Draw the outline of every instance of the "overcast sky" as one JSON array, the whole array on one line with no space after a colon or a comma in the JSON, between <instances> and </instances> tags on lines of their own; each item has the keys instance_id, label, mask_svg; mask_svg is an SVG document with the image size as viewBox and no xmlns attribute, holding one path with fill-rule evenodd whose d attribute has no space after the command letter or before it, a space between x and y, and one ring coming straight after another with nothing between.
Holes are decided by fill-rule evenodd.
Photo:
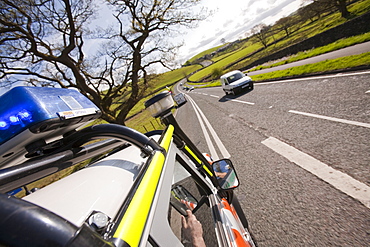
<instances>
[{"instance_id":1,"label":"overcast sky","mask_svg":"<svg viewBox=\"0 0 370 247\"><path fill-rule=\"evenodd\" d=\"M184 40L184 46L180 49L179 60L183 63L193 56L203 51L213 47L221 45L221 39L224 38L227 42L231 42L241 38L245 38L249 30L254 26L258 24L263 23L267 25L272 24L282 17L287 16L298 9L302 3L302 0L203 0L201 4L210 10L214 11L214 15L199 24L198 28L194 29L188 30L186 35L181 38Z\"/></svg>"}]
</instances>

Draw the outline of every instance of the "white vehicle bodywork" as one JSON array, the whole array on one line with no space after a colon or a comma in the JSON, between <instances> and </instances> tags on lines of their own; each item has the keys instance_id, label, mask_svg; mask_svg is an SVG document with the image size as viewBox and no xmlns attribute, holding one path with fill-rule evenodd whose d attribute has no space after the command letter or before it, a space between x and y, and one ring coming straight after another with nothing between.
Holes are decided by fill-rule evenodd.
<instances>
[{"instance_id":1,"label":"white vehicle bodywork","mask_svg":"<svg viewBox=\"0 0 370 247\"><path fill-rule=\"evenodd\" d=\"M104 213L110 220L115 218L133 186L138 173L147 160L140 157L140 150L134 146L130 146L99 161L94 164L25 197L23 199L46 209L73 223L78 228L82 227L84 223L89 222L89 218L95 212ZM166 158L152 203L139 246L149 246L146 240L149 236L160 246L183 246L181 235L181 225L180 216L173 208L171 215L179 220L168 220L168 216L171 211L170 196L173 185L195 177L212 193L208 195L207 203L211 206L202 205L212 214L220 216L219 220L213 219L210 225L202 224L207 235L206 229L216 229L215 242L219 246L223 246L227 241L227 246L253 246L248 230L243 227L233 207L218 195L217 190L207 178L202 176L197 169L195 164L177 148L172 141L169 145ZM177 159L183 160L186 169L190 169L192 175L184 171L176 171ZM243 237L236 242L235 230L239 237ZM154 137L157 141L159 136ZM173 229L178 229L178 233ZM240 245L241 240L244 244Z\"/></svg>"},{"instance_id":2,"label":"white vehicle bodywork","mask_svg":"<svg viewBox=\"0 0 370 247\"><path fill-rule=\"evenodd\" d=\"M253 89L253 82L251 78L240 71L239 70L235 70L227 73L221 76L220 78L224 92L227 94L234 94L234 95L246 88Z\"/></svg>"},{"instance_id":3,"label":"white vehicle bodywork","mask_svg":"<svg viewBox=\"0 0 370 247\"><path fill-rule=\"evenodd\" d=\"M60 247L94 246L105 247L188 246L190 239L186 239L181 224L183 217L188 215L187 210L191 210L201 224L204 232L203 239L207 246L255 246L248 230L247 220L233 191L239 184L236 172L231 161L227 159L217 161L207 160L180 128L170 110L174 102L167 102L172 95L166 92L156 98L165 101L162 121L166 124L166 129L149 132L145 134L121 125L111 124L94 125L65 135L64 131L69 131L65 119L53 115L53 119L41 119L36 122L54 127L57 123L58 132L48 131L30 134L28 130L19 128L19 134L23 137L31 135L24 143L18 143L19 138L13 137L8 140L12 145L0 144L6 154L7 148L12 147L14 159L3 161L5 168L0 166L0 240L0 246L47 246ZM40 189L32 188L34 182L67 168L78 165L87 160L81 169L63 178ZM85 116L78 116L71 119L70 126L77 127L76 123L87 122L96 116L89 113ZM26 196L19 198L11 195L23 187ZM66 91L62 90L53 90L56 99ZM33 143L37 136L45 138L42 142ZM35 96L34 103L46 103ZM48 137L57 138L49 143ZM19 161L18 156L27 161Z\"/></svg>"}]
</instances>

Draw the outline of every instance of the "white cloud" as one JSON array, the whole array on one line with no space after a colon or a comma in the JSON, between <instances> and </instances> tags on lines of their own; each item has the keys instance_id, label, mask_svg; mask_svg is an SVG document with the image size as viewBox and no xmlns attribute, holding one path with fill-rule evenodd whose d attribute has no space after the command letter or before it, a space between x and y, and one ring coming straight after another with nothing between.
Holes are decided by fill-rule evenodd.
<instances>
[{"instance_id":1,"label":"white cloud","mask_svg":"<svg viewBox=\"0 0 370 247\"><path fill-rule=\"evenodd\" d=\"M183 39L185 44L180 50L179 59L182 64L193 56L205 50L216 46L221 45L220 38L225 38L227 42L231 42L240 38L244 38L246 33L254 26L260 23L272 24L282 17L288 15L296 10L300 7L301 1L295 0L261 0L257 1L251 0L205 0L201 3L210 10L215 12L213 16L204 21L199 24L198 28L189 30Z\"/></svg>"}]
</instances>

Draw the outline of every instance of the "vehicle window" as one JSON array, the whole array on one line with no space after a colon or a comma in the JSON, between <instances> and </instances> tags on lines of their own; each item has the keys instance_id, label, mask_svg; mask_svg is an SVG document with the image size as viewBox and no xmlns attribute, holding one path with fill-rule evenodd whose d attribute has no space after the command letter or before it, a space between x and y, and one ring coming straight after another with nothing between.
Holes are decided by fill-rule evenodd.
<instances>
[{"instance_id":1,"label":"vehicle window","mask_svg":"<svg viewBox=\"0 0 370 247\"><path fill-rule=\"evenodd\" d=\"M172 230L179 240L186 246L192 246L189 240L184 238L182 232L181 215L186 213L186 209L192 210L196 207L194 214L201 223L203 230L203 236L207 247L208 246L218 246L215 230L215 225L209 205L209 201L205 190L198 184L195 181L189 172L185 168L188 164L183 161L180 157L176 158L171 195L171 201L168 214L168 219Z\"/></svg>"},{"instance_id":2,"label":"vehicle window","mask_svg":"<svg viewBox=\"0 0 370 247\"><path fill-rule=\"evenodd\" d=\"M243 74L239 73L237 73L233 75L228 77L227 79L229 83L231 83L240 79L243 77Z\"/></svg>"}]
</instances>

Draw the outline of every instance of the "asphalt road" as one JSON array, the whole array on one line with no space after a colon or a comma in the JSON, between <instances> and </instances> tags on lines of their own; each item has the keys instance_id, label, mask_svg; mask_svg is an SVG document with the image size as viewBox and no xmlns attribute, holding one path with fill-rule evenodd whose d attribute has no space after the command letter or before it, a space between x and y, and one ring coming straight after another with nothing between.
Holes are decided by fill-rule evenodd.
<instances>
[{"instance_id":1,"label":"asphalt road","mask_svg":"<svg viewBox=\"0 0 370 247\"><path fill-rule=\"evenodd\" d=\"M293 67L320 62L329 59L334 59L347 56L361 54L366 52L370 52L370 42L366 42L364 43L363 43L348 47L335 51L320 55L310 58L283 65L257 71L249 72L248 74L249 76L261 74L275 71L287 69Z\"/></svg>"},{"instance_id":2,"label":"asphalt road","mask_svg":"<svg viewBox=\"0 0 370 247\"><path fill-rule=\"evenodd\" d=\"M242 185L237 189L238 197L249 221L250 227L260 247L265 246L367 246L370 242L370 172L370 71L360 74L340 75L256 84L254 90L237 96L225 96L221 88L197 89L188 93L189 101L179 109L176 116L181 126L201 151L211 153L212 144L207 143L204 132L207 131L216 153L220 158L229 155L237 170ZM213 136L209 126L202 129L200 121L203 112L207 120L201 121L206 126L208 121L226 149L226 153ZM310 165L315 166L310 172Z\"/></svg>"}]
</instances>

